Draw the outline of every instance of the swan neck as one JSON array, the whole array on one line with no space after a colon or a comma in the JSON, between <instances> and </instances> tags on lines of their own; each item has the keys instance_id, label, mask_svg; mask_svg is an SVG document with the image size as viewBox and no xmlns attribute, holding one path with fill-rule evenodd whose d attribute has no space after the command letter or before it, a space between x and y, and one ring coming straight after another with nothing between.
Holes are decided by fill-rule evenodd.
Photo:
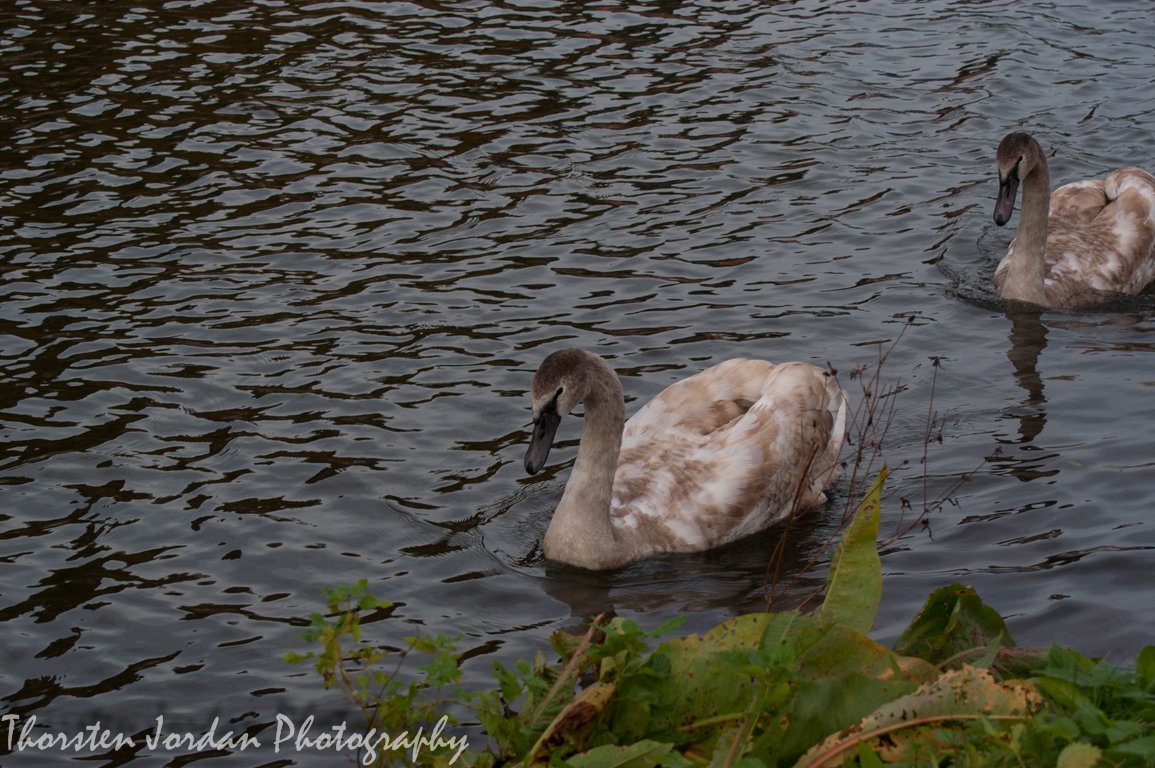
<instances>
[{"instance_id":1,"label":"swan neck","mask_svg":"<svg viewBox=\"0 0 1155 768\"><path fill-rule=\"evenodd\" d=\"M611 522L613 483L621 446L625 409L623 393L616 375L608 365L592 379L590 391L583 402L585 413L583 430L577 458L562 498L554 514L544 542L544 553L547 558L590 568L612 567L628 559L623 553L621 543Z\"/></svg>"},{"instance_id":2,"label":"swan neck","mask_svg":"<svg viewBox=\"0 0 1155 768\"><path fill-rule=\"evenodd\" d=\"M1050 188L1049 171L1043 154L1039 151L1037 161L1031 171L1022 181L1022 204L1019 224L1014 242L1014 257L1009 265L1003 292L1004 298L1046 305L1045 292L1045 259L1050 201Z\"/></svg>"}]
</instances>

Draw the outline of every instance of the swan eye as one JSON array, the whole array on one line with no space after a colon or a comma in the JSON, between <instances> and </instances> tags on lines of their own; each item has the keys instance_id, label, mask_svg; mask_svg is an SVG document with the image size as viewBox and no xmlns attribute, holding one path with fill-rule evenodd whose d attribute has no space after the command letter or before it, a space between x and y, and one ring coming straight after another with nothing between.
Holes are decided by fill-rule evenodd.
<instances>
[{"instance_id":1,"label":"swan eye","mask_svg":"<svg viewBox=\"0 0 1155 768\"><path fill-rule=\"evenodd\" d=\"M565 388L560 386L554 396L543 406L542 411L543 414L548 413L557 415L558 411L558 400Z\"/></svg>"}]
</instances>

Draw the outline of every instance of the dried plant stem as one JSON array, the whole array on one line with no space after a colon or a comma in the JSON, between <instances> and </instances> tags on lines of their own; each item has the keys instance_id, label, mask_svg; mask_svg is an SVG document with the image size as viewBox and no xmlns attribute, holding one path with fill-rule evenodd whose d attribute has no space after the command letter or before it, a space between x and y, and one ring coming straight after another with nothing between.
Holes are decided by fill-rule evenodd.
<instances>
[{"instance_id":1,"label":"dried plant stem","mask_svg":"<svg viewBox=\"0 0 1155 768\"><path fill-rule=\"evenodd\" d=\"M862 395L850 418L848 438L854 449L851 458L843 462L842 467L849 470L844 508L841 521L793 578L780 588L780 575L786 552L786 541L798 512L796 508L802 487L795 493L795 501L767 567L766 580L766 609L771 611L774 601L790 591L836 541L852 518L867 484L876 472L876 463L881 454L883 444L896 416L897 396L903 388L898 382L884 386L881 380L883 368L914 318L913 316L884 351L884 342L878 342L878 359L872 366L860 366L851 372L851 379L859 379ZM937 426L941 429L938 413L934 409L938 373L942 357L931 357L933 369L922 455L923 485L922 509L914 520L905 525L905 508L910 505L904 500L893 535L879 542L879 546L886 546L903 537L919 526L927 526L930 513L940 510L987 460L983 460L975 469L958 476L943 493L933 500L929 500L929 446ZM824 587L819 586L797 607L800 608L822 593ZM873 368L870 378L864 380L863 375L869 368Z\"/></svg>"},{"instance_id":2,"label":"dried plant stem","mask_svg":"<svg viewBox=\"0 0 1155 768\"><path fill-rule=\"evenodd\" d=\"M574 653L572 658L534 712L528 725L532 728L546 708L548 704L561 689L564 684L571 676L580 663L583 653L602 624L604 617L604 613L594 618L589 629Z\"/></svg>"},{"instance_id":3,"label":"dried plant stem","mask_svg":"<svg viewBox=\"0 0 1155 768\"><path fill-rule=\"evenodd\" d=\"M863 395L851 416L848 431L853 437L854 454L845 507L840 523L799 572L779 591L779 576L785 556L787 539L791 526L798 512L797 506L805 485L805 478L795 493L795 498L783 532L767 566L766 593L767 611L771 610L774 602L780 595L788 592L834 542L844 526L849 522L862 491L862 481L871 476L876 458L880 453L882 443L895 417L894 401L899 386L881 387L880 376L885 362L904 334L905 326L884 353L881 341L878 346L878 358L872 377L862 385ZM851 378L858 378L867 369L863 367L851 372Z\"/></svg>"}]
</instances>

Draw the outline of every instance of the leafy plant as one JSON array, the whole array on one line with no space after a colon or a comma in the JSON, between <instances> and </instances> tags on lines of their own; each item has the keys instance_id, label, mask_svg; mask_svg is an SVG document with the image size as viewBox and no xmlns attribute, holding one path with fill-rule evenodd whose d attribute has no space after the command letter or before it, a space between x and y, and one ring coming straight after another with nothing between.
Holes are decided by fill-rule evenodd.
<instances>
[{"instance_id":1,"label":"leafy plant","mask_svg":"<svg viewBox=\"0 0 1155 768\"><path fill-rule=\"evenodd\" d=\"M651 648L651 642L677 629L678 620L646 632L630 619L595 620L583 637L555 633L550 640L559 662L551 666L542 653L509 669L495 662L496 687L486 691L442 693L460 678L451 637L410 638L410 648L432 656L419 679L404 684L393 674L370 671L387 653L362 641L358 614L390 606L367 594L365 583L329 591L330 621L316 614L306 639L323 645L319 655L289 656L294 663L312 657L327 686L335 685L365 713L370 727L400 729L434 721L454 707L471 709L489 738L485 748L462 757L476 768L549 765L553 768L828 768L838 766L926 765L1087 767L1094 765L1135 766L1155 764L1155 645L1142 649L1134 670L1123 670L1064 648L1017 648L1001 617L970 588L956 583L935 591L891 650L868 638L882 591L876 543L884 468L865 496L840 541L827 577L825 603L811 616L797 611L749 614L727 621L709 632L670 640ZM431 765L447 758L428 751L419 758Z\"/></svg>"},{"instance_id":2,"label":"leafy plant","mask_svg":"<svg viewBox=\"0 0 1155 768\"><path fill-rule=\"evenodd\" d=\"M312 659L327 688L336 686L347 701L357 706L365 716L368 729L379 734L406 734L416 726L435 723L444 718L448 724L458 724L452 713L443 711L451 700L443 697L443 690L459 681L461 674L454 652L454 644L460 637L451 638L441 634L406 638L409 648L397 654L397 664L392 673L381 671L379 666L390 654L387 650L362 642L361 611L387 611L395 604L369 595L367 579L353 585L326 589L330 620L318 612L311 615L312 628L301 635L307 642L321 644L322 651L303 654L289 653L284 658L285 663L296 664ZM423 678L404 682L398 676L402 662L412 649L431 657L428 663L416 668ZM376 765L391 766L397 757L386 748L376 753ZM419 757L426 763L436 758L430 751L423 754L418 750Z\"/></svg>"}]
</instances>

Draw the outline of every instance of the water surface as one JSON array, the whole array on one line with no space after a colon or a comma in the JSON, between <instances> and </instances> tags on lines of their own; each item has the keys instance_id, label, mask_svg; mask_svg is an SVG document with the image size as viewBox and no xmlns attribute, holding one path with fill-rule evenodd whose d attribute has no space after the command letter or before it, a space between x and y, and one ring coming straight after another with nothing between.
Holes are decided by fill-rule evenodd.
<instances>
[{"instance_id":1,"label":"water surface","mask_svg":"<svg viewBox=\"0 0 1155 768\"><path fill-rule=\"evenodd\" d=\"M963 474L975 472L929 523L886 545L878 640L892 642L934 587L962 580L1005 616L1019 644L1061 643L1121 661L1155 640L1154 525L1155 297L1150 293L1095 312L1014 313L997 301L988 280L1013 233L993 227L994 148L1006 131L1031 130L1046 146L1055 183L1155 162L1149 116L1155 107L1155 21L1142 0L1099 6L1045 2L416 2L84 4L15 0L1 12L0 287L0 486L0 618L4 623L2 710L71 733L96 721L130 735L150 730L159 714L173 731L205 731L214 717L267 739L262 749L210 758L217 765L337 764L343 757L273 754L270 731L277 711L330 724L356 716L307 669L281 664L329 586L368 578L373 592L398 604L366 626L375 641L398 647L414 632L462 634L467 684L485 683L493 664L546 650L549 633L607 609L650 626L680 613L694 632L765 605L768 557L781 529L712 553L652 560L600 575L543 562L540 543L575 455L581 420L566 419L546 472L529 479L520 466L529 432L527 388L538 362L553 349L578 345L605 355L621 375L630 412L673 381L734 356L831 364L852 392L850 373L900 336L883 373L903 387L884 451L893 472L884 503L884 534ZM846 481L791 531L781 579L795 581L782 604L800 603L823 582L827 542L845 508ZM140 749L99 758L98 764L166 765L178 754ZM5 765L60 765L60 755L22 752ZM924 468L928 412L937 416Z\"/></svg>"}]
</instances>

